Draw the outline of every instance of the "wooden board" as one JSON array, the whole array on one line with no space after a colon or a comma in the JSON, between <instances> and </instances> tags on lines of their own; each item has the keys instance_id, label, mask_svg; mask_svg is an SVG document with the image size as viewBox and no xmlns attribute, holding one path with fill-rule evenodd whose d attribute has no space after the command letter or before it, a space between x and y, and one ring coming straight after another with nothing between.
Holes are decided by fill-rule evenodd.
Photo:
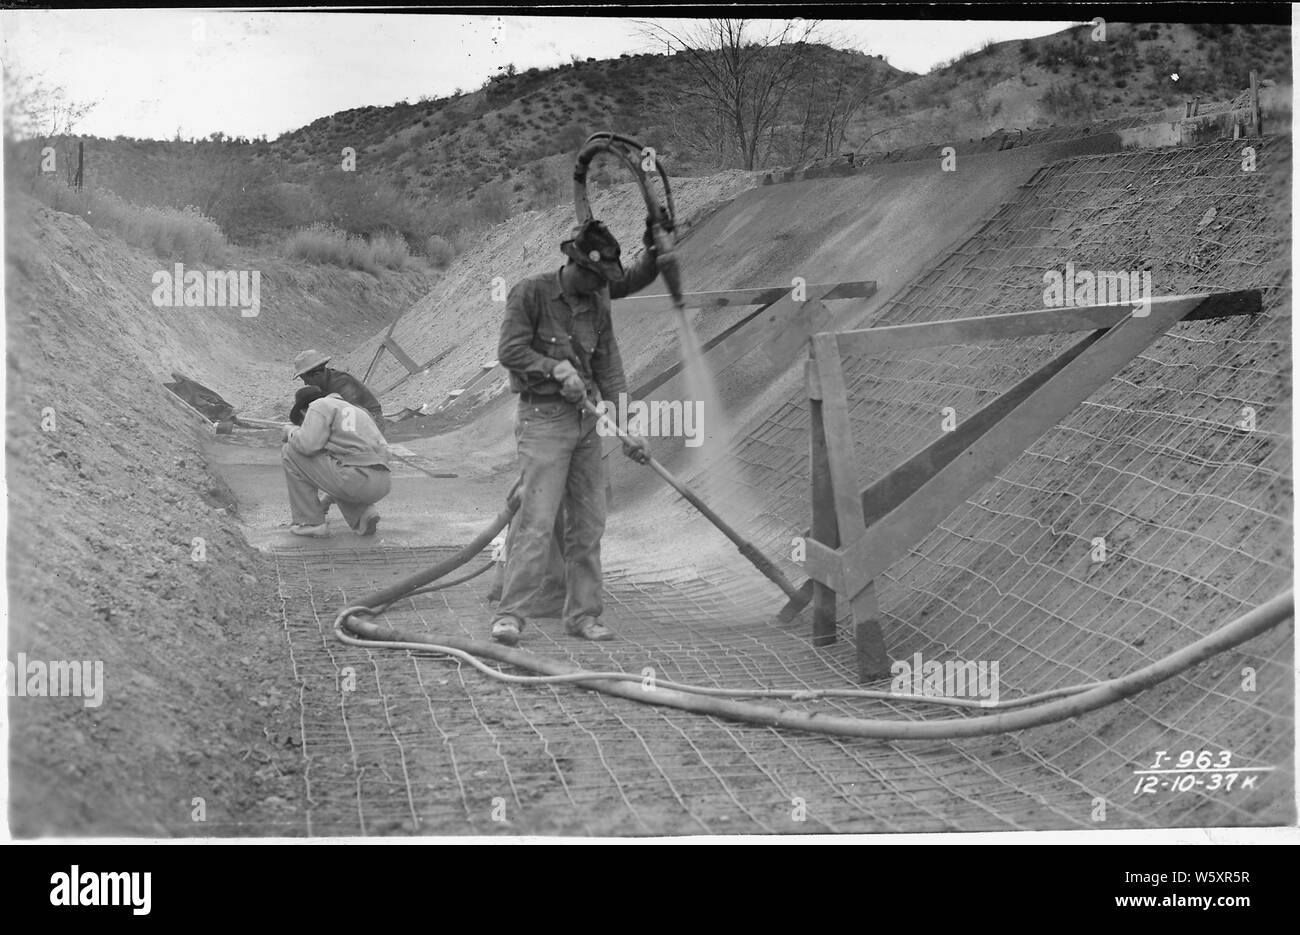
<instances>
[{"instance_id":1,"label":"wooden board","mask_svg":"<svg viewBox=\"0 0 1300 935\"><path fill-rule=\"evenodd\" d=\"M811 538L831 549L839 548L838 525L836 521L823 418L823 402L810 393L810 466L812 509L812 527L805 539ZM814 581L813 602L813 643L818 646L828 645L837 641L837 604L835 591L823 584ZM810 360L807 377L811 389L816 380Z\"/></svg>"},{"instance_id":2,"label":"wooden board","mask_svg":"<svg viewBox=\"0 0 1300 935\"><path fill-rule=\"evenodd\" d=\"M407 370L409 374L414 374L420 372L421 367L401 349L391 337L386 336L381 343L403 366Z\"/></svg>"},{"instance_id":3,"label":"wooden board","mask_svg":"<svg viewBox=\"0 0 1300 935\"><path fill-rule=\"evenodd\" d=\"M830 494L814 504L824 515L814 515L814 523L826 524L825 507L828 499L833 505L838 540L850 549L868 535L862 514L856 450L847 402L848 397L834 333L820 333L813 338L812 351L816 361L815 375L819 384L821 403L814 402L822 428L821 439L825 448L825 472L829 474ZM870 579L855 576L850 570L843 575L848 586L833 589L849 597L860 679L866 680L888 673L890 662L880 627L878 607ZM809 555L816 542L808 542Z\"/></svg>"},{"instance_id":4,"label":"wooden board","mask_svg":"<svg viewBox=\"0 0 1300 935\"><path fill-rule=\"evenodd\" d=\"M728 309L774 303L790 292L792 284L770 287L689 293L681 296L687 309ZM613 302L613 310L617 313L632 312L648 314L672 312L676 309L672 296L663 294L630 296ZM816 291L828 299L866 298L875 293L876 283L869 280L826 284L808 284L806 288L809 298Z\"/></svg>"},{"instance_id":5,"label":"wooden board","mask_svg":"<svg viewBox=\"0 0 1300 935\"><path fill-rule=\"evenodd\" d=\"M947 320L838 332L839 348L845 355L866 355L933 346L983 342L1045 334L1108 329L1133 316L1133 306L1093 305ZM1239 292L1158 297L1151 300L1151 316L1168 308L1183 309L1186 320L1257 314L1261 308L1261 294L1257 289Z\"/></svg>"},{"instance_id":6,"label":"wooden board","mask_svg":"<svg viewBox=\"0 0 1300 935\"><path fill-rule=\"evenodd\" d=\"M805 302L803 307L790 316L778 332L762 345L762 353L771 365L784 369L801 353L813 334L824 330L831 323L832 315L821 300Z\"/></svg>"}]
</instances>

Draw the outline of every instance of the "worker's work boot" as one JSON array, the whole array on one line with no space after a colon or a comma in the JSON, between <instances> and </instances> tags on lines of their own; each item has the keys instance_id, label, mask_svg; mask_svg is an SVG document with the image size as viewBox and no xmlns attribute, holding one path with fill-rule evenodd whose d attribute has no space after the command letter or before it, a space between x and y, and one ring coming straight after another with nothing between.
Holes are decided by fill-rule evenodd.
<instances>
[{"instance_id":1,"label":"worker's work boot","mask_svg":"<svg viewBox=\"0 0 1300 935\"><path fill-rule=\"evenodd\" d=\"M380 517L376 509L372 506L367 506L359 520L355 530L360 536L373 536L376 532Z\"/></svg>"},{"instance_id":2,"label":"worker's work boot","mask_svg":"<svg viewBox=\"0 0 1300 935\"><path fill-rule=\"evenodd\" d=\"M616 634L593 617L583 617L575 622L566 624L566 631L571 635L594 641L606 641L616 639Z\"/></svg>"},{"instance_id":3,"label":"worker's work boot","mask_svg":"<svg viewBox=\"0 0 1300 935\"><path fill-rule=\"evenodd\" d=\"M516 618L509 616L504 616L496 619L493 623L491 629L491 638L495 641L508 646L515 646L519 643L522 624Z\"/></svg>"},{"instance_id":4,"label":"worker's work boot","mask_svg":"<svg viewBox=\"0 0 1300 935\"><path fill-rule=\"evenodd\" d=\"M316 525L294 524L290 526L290 532L295 535L306 537L324 538L330 536L328 524L323 523Z\"/></svg>"}]
</instances>

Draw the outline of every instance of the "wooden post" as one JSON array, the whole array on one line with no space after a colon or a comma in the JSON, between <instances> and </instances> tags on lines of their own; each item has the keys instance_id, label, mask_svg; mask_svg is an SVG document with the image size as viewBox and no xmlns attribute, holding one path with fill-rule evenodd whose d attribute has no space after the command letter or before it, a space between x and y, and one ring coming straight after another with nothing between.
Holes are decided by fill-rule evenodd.
<instances>
[{"instance_id":1,"label":"wooden post","mask_svg":"<svg viewBox=\"0 0 1300 935\"><path fill-rule=\"evenodd\" d=\"M83 187L84 181L84 141L78 141L78 163L74 185L79 192Z\"/></svg>"},{"instance_id":2,"label":"wooden post","mask_svg":"<svg viewBox=\"0 0 1300 935\"><path fill-rule=\"evenodd\" d=\"M363 384L367 384L374 369L381 357L385 349L385 345L381 342L378 346L373 357L361 380Z\"/></svg>"},{"instance_id":3,"label":"wooden post","mask_svg":"<svg viewBox=\"0 0 1300 935\"><path fill-rule=\"evenodd\" d=\"M867 532L862 512L860 485L857 470L857 458L837 336L824 332L813 336L813 347L822 399L821 413L833 502L840 544L850 549L864 538ZM850 594L850 609L854 626L859 678L866 681L889 674L890 663L880 627L879 614L873 583L860 586L845 571L844 579Z\"/></svg>"},{"instance_id":4,"label":"wooden post","mask_svg":"<svg viewBox=\"0 0 1300 935\"><path fill-rule=\"evenodd\" d=\"M805 366L810 410L810 464L812 515L810 537L831 548L839 548L838 526L835 514L823 416L820 385L816 377L814 361L809 360ZM835 591L827 585L814 581L813 643L817 646L829 645L837 640L837 604Z\"/></svg>"},{"instance_id":5,"label":"wooden post","mask_svg":"<svg viewBox=\"0 0 1300 935\"><path fill-rule=\"evenodd\" d=\"M1250 73L1250 95L1251 121L1253 125L1253 135L1259 137L1263 135L1262 124L1262 117L1259 99L1259 81L1258 72L1252 69Z\"/></svg>"}]
</instances>

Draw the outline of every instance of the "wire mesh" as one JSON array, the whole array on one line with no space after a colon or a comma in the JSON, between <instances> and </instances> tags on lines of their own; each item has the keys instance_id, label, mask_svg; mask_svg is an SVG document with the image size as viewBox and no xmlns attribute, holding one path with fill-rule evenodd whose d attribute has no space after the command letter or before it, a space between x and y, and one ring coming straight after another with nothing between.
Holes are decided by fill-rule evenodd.
<instances>
[{"instance_id":1,"label":"wire mesh","mask_svg":"<svg viewBox=\"0 0 1300 935\"><path fill-rule=\"evenodd\" d=\"M993 659L1026 692L1116 675L1167 654L1291 585L1293 537L1290 424L1290 239L1286 208L1289 156L1285 146L1251 141L1080 159L1044 168L1015 202L1004 206L969 240L882 306L872 325L891 325L1041 308L1047 270L1149 270L1156 295L1257 288L1264 294L1260 316L1178 324L951 515L884 575L879 593L892 655L959 653L963 659ZM1223 660L1124 705L1106 728L1121 739L1107 749L1138 763L1162 750L1221 749L1281 771L1271 787L1279 802L1290 798L1292 652L1289 625ZM1052 336L845 360L851 412L863 486L940 436L944 407L968 415L1077 338ZM808 522L807 462L786 457L807 435L807 405L797 394L744 437L736 456L742 471L693 477L706 500L764 503L757 531L771 554L782 555ZM1044 731L1043 760L1075 764L1076 752L1098 748L1098 734ZM1169 804L1178 817L1252 811L1252 807L1196 794ZM1256 149L1256 169L1242 169L1245 145ZM1093 561L1097 537L1105 539L1106 560Z\"/></svg>"}]
</instances>

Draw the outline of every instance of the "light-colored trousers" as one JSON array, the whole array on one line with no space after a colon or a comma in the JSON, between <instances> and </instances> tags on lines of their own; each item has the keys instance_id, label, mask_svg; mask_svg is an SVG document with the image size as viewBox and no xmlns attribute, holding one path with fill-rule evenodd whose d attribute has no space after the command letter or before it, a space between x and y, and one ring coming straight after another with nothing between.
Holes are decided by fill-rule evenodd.
<instances>
[{"instance_id":1,"label":"light-colored trousers","mask_svg":"<svg viewBox=\"0 0 1300 935\"><path fill-rule=\"evenodd\" d=\"M349 526L355 529L366 507L382 500L391 491L391 476L388 469L379 465L360 467L343 465L325 452L310 456L300 453L286 442L282 447L282 458L293 524L320 525L327 521L320 506L318 492L322 491L332 496Z\"/></svg>"},{"instance_id":2,"label":"light-colored trousers","mask_svg":"<svg viewBox=\"0 0 1300 935\"><path fill-rule=\"evenodd\" d=\"M520 402L515 428L522 474L520 509L511 527L502 592L496 616L513 616L522 624L531 616L553 615L559 609L567 626L575 625L584 618L599 618L603 610L600 542L606 523L605 477L601 438L595 430L595 419L572 404L560 400L534 404ZM562 579L564 599L562 609L557 607Z\"/></svg>"}]
</instances>

